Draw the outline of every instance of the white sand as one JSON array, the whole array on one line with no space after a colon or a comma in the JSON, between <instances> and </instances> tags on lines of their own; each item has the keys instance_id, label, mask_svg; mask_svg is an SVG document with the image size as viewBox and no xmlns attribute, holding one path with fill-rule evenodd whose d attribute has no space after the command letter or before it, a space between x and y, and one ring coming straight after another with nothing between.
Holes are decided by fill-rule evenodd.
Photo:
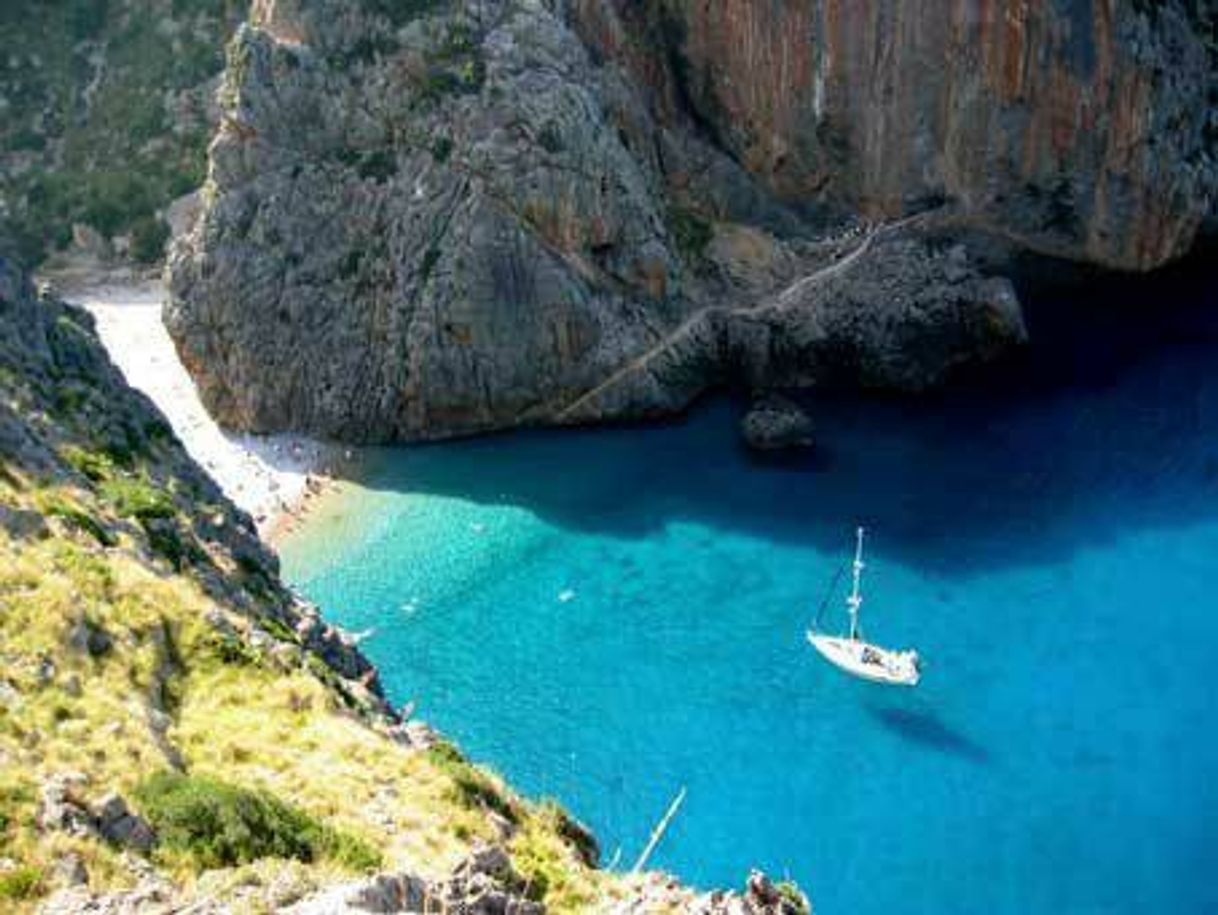
<instances>
[{"instance_id":1,"label":"white sand","mask_svg":"<svg viewBox=\"0 0 1218 915\"><path fill-rule=\"evenodd\" d=\"M324 472L336 466L345 455L341 448L294 435L258 436L224 433L205 410L193 382L182 365L161 318L161 305L166 293L160 280L123 279L72 285L58 290L65 299L85 307L95 316L100 337L129 384L148 395L164 413L191 456L206 469L230 499L253 516L262 535L268 536L320 486Z\"/></svg>"}]
</instances>

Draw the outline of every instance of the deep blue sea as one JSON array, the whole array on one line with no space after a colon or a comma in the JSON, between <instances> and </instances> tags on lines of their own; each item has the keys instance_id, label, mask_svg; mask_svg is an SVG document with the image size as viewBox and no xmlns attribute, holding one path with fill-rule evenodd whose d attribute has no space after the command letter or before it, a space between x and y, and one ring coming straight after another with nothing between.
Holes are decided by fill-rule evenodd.
<instances>
[{"instance_id":1,"label":"deep blue sea","mask_svg":"<svg viewBox=\"0 0 1218 915\"><path fill-rule=\"evenodd\" d=\"M1043 341L1007 369L928 400L813 400L822 448L811 457L768 464L749 457L735 441L736 402L712 399L675 425L517 435L376 452L350 495L325 507L281 549L287 578L348 629L374 631L365 644L395 702L417 699L418 713L530 794L555 796L597 831L606 853L628 867L679 787L689 795L652 862L699 886L739 885L751 865L800 880L820 913L1218 913L1218 334L1210 292L1133 283L1076 287L1036 306L1031 329ZM802 634L851 546L856 523L870 528L864 623L874 641L918 649L927 662L922 685L910 691L855 682L822 662ZM830 618L844 624L844 582L831 603Z\"/></svg>"}]
</instances>

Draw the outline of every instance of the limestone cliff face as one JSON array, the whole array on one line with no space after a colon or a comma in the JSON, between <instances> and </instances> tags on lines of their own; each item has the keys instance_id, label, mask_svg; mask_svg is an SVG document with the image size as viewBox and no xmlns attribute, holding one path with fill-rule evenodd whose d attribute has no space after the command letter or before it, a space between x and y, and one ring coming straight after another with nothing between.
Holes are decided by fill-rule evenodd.
<instances>
[{"instance_id":1,"label":"limestone cliff face","mask_svg":"<svg viewBox=\"0 0 1218 915\"><path fill-rule=\"evenodd\" d=\"M229 426L266 431L289 428L353 440L415 439L532 424L649 415L680 409L711 384L856 384L919 390L964 361L987 357L1024 337L1017 303L1006 280L980 276L962 242L982 231L991 242L1128 268L1147 268L1186 249L1209 206L1213 171L1207 143L1205 17L1169 3L1143 13L1125 4L848 4L803 2L637 3L620 0L420 0L415 3L259 0L229 48L221 125L212 145L204 214L171 255L168 325L211 410Z\"/></svg>"},{"instance_id":2,"label":"limestone cliff face","mask_svg":"<svg viewBox=\"0 0 1218 915\"><path fill-rule=\"evenodd\" d=\"M881 218L899 215L926 201L953 200L974 221L1037 251L1128 269L1148 269L1186 251L1211 202L1214 180L1212 112L1207 101L1214 77L1206 43L1213 41L1214 12L1203 4L1059 0L1055 2L968 0L786 0L782 2L671 0L649 5L621 0L575 0L577 19L588 42L658 93L666 122L677 122L686 102L698 124L781 199L798 204L821 203Z\"/></svg>"},{"instance_id":3,"label":"limestone cliff face","mask_svg":"<svg viewBox=\"0 0 1218 915\"><path fill-rule=\"evenodd\" d=\"M226 422L251 429L307 428L340 438L375 439L488 429L551 411L551 400L586 387L645 339L648 325L680 310L682 265L673 251L657 182L628 154L602 110L586 51L571 31L538 4L488 4L470 16L454 11L395 22L372 9L324 2L259 4L230 49L223 125L211 148L211 203L198 229L180 245L172 264L171 330L210 407Z\"/></svg>"}]
</instances>

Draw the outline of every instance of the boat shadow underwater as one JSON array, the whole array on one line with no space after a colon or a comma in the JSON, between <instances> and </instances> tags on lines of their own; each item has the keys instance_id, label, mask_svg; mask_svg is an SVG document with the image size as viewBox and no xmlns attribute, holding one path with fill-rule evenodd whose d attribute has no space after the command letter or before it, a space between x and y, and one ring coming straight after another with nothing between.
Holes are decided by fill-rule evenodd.
<instances>
[{"instance_id":1,"label":"boat shadow underwater","mask_svg":"<svg viewBox=\"0 0 1218 915\"><path fill-rule=\"evenodd\" d=\"M977 764L988 764L992 762L991 754L987 749L946 723L940 716L930 709L876 704L871 702L863 702L862 706L872 720L884 729L905 741L945 754L959 757Z\"/></svg>"}]
</instances>

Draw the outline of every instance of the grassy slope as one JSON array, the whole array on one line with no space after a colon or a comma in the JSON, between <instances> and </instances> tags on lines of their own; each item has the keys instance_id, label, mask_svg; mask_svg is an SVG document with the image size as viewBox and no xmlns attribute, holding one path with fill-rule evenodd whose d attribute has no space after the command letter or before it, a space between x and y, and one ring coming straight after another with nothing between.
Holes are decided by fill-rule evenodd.
<instances>
[{"instance_id":1,"label":"grassy slope","mask_svg":"<svg viewBox=\"0 0 1218 915\"><path fill-rule=\"evenodd\" d=\"M201 620L213 602L187 579L148 567L119 547L106 550L64 535L36 544L17 543L0 533L0 637L3 678L20 693L20 703L0 715L0 821L9 824L0 837L0 853L38 876L27 903L52 887L52 862L69 849L81 854L96 888L131 884L115 850L98 841L40 832L34 822L38 784L53 773L72 771L88 774L90 798L118 789L127 797L144 777L168 765L148 727L148 691L160 659L153 631L169 628L184 667L170 682L176 711L168 737L186 756L190 773L212 775L237 785L261 787L381 849L386 868L404 868L439 877L478 839L493 841L496 835L482 805L457 786L457 776L433 754L409 750L392 743L351 713L332 691L303 669L285 673L264 662L226 661L216 649L214 632ZM527 807L492 776L485 776L524 821L513 848L521 874L544 879L553 910L577 910L600 894L601 875L580 866L571 847L559 837L553 809ZM82 612L112 635L117 648L100 659L83 656L66 648L66 633ZM261 864L209 880L209 888L272 878L281 868ZM294 865L292 884L304 887L337 877L335 865ZM164 855L160 862L180 880L194 880L189 862ZM41 683L37 671L49 659L57 672L50 683ZM3 502L26 502L10 490L0 489ZM79 696L65 687L74 675L80 682Z\"/></svg>"},{"instance_id":2,"label":"grassy slope","mask_svg":"<svg viewBox=\"0 0 1218 915\"><path fill-rule=\"evenodd\" d=\"M594 900L615 898L626 891L626 882L583 865L566 818L554 805L524 802L492 774L470 765L446 745L428 752L404 746L386 736L387 719L358 689L299 646L293 630L282 623L286 596L273 570L246 553L245 522L199 474L150 405L125 387L90 332L86 315L24 290L4 301L4 277L0 275L0 446L0 496L0 506L39 512L50 536L15 539L0 526L0 861L0 910L31 911L56 885L54 863L70 850L85 861L93 890L127 886L135 879L117 851L100 841L40 829L36 821L38 786L50 775L72 771L89 777L83 795L93 802L115 789L132 801L138 785L180 755L187 772L267 792L383 853L382 868L440 877L479 840L496 841L504 815L518 824L508 844L518 871L553 911L586 911ZM200 876L188 856L163 847L153 854L158 867L188 889L242 898L246 908L272 905L289 887L298 892L338 876L344 865L323 859L312 863L265 861ZM71 645L70 632L82 622L109 635L111 648L94 656ZM171 719L162 737L152 724L160 709ZM259 649L248 635L254 626L272 638ZM213 623L218 612L237 629L234 638Z\"/></svg>"}]
</instances>

